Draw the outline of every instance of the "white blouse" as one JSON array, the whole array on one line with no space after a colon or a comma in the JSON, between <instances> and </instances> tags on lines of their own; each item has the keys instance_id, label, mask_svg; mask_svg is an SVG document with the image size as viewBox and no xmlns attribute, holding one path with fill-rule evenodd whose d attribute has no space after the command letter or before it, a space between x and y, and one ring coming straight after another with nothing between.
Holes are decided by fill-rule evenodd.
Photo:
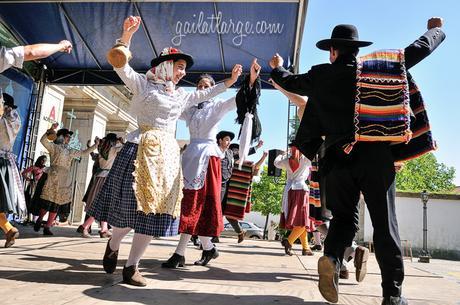
<instances>
[{"instance_id":1,"label":"white blouse","mask_svg":"<svg viewBox=\"0 0 460 305\"><path fill-rule=\"evenodd\" d=\"M171 94L164 90L164 85L155 83L147 79L146 75L137 73L127 63L123 68L113 68L118 75L129 89L133 92L134 96L132 102L130 113L137 117L137 121L139 126L145 125L150 127L168 131L174 134L176 127L176 122L184 111L194 105L210 99L223 92L227 89L224 82L205 90L200 90L187 92L181 88L177 89Z\"/></svg>"},{"instance_id":2,"label":"white blouse","mask_svg":"<svg viewBox=\"0 0 460 305\"><path fill-rule=\"evenodd\" d=\"M9 68L12 66L14 66L18 68L22 68L24 60L24 47L22 46L17 46L19 47L10 48L0 47L0 73Z\"/></svg>"},{"instance_id":3,"label":"white blouse","mask_svg":"<svg viewBox=\"0 0 460 305\"><path fill-rule=\"evenodd\" d=\"M279 155L274 161L274 165L279 168L286 170L287 175L287 179L285 188L283 193L282 206L282 211L288 216L288 196L289 190L304 190L308 191L309 187L306 183L310 173L311 165L311 161L303 155L301 157L299 166L297 170L293 172L289 164L289 159L287 154Z\"/></svg>"},{"instance_id":4,"label":"white blouse","mask_svg":"<svg viewBox=\"0 0 460 305\"><path fill-rule=\"evenodd\" d=\"M0 116L0 152L11 152L18 133L20 129L21 125L21 120L17 110L13 110L7 115L4 114ZM0 107L1 107L3 111L3 103L0 103Z\"/></svg>"},{"instance_id":5,"label":"white blouse","mask_svg":"<svg viewBox=\"0 0 460 305\"><path fill-rule=\"evenodd\" d=\"M182 166L184 181L184 189L201 189L204 185L210 156L215 156L220 158L224 158L224 153L219 148L216 141L216 136L218 129L218 124L226 113L236 108L235 96L225 101L219 99L203 102L201 109L197 106L193 106L188 109L182 114L181 119L185 120L190 132L190 143L187 147L182 156Z\"/></svg>"}]
</instances>

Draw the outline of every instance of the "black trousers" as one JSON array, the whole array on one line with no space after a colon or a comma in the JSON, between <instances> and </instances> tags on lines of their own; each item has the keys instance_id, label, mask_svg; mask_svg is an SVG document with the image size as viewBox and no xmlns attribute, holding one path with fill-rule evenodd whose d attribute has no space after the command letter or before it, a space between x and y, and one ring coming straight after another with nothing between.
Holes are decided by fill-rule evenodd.
<instances>
[{"instance_id":1,"label":"black trousers","mask_svg":"<svg viewBox=\"0 0 460 305\"><path fill-rule=\"evenodd\" d=\"M334 258L341 263L345 248L350 245L359 227L359 222L358 204L360 193L363 194L370 216L374 231L373 238L376 256L381 272L382 280L383 296L400 296L404 273L402 255L394 202L394 183L395 173L392 155L388 144L383 142L375 142L371 143L359 142L355 146L351 154L346 156L337 149L330 154L327 159L329 169L325 176L327 205L333 216L325 243L325 254Z\"/></svg>"}]
</instances>

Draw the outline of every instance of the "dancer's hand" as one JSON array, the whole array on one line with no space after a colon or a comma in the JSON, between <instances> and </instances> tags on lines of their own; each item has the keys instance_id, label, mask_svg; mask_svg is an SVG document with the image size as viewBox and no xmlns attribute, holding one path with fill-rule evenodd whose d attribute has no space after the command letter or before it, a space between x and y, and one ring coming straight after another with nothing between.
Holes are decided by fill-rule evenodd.
<instances>
[{"instance_id":1,"label":"dancer's hand","mask_svg":"<svg viewBox=\"0 0 460 305\"><path fill-rule=\"evenodd\" d=\"M250 70L250 86L252 87L254 83L258 77L260 73L261 69L261 67L257 62L257 58L254 58L251 65Z\"/></svg>"},{"instance_id":2,"label":"dancer's hand","mask_svg":"<svg viewBox=\"0 0 460 305\"><path fill-rule=\"evenodd\" d=\"M270 67L273 69L277 68L278 67L283 66L284 61L282 57L277 53L276 53L269 62Z\"/></svg>"},{"instance_id":3,"label":"dancer's hand","mask_svg":"<svg viewBox=\"0 0 460 305\"><path fill-rule=\"evenodd\" d=\"M131 45L130 44L131 38L134 33L139 29L141 22L141 17L137 16L128 16L130 17L126 18L123 24L123 32L122 36L120 40L127 46Z\"/></svg>"},{"instance_id":4,"label":"dancer's hand","mask_svg":"<svg viewBox=\"0 0 460 305\"><path fill-rule=\"evenodd\" d=\"M134 34L139 28L141 23L141 17L137 16L130 16L126 18L123 25L123 32L126 33Z\"/></svg>"},{"instance_id":5,"label":"dancer's hand","mask_svg":"<svg viewBox=\"0 0 460 305\"><path fill-rule=\"evenodd\" d=\"M99 147L100 141L99 137L95 137L94 142L96 144L93 144L97 147L98 145Z\"/></svg>"},{"instance_id":6,"label":"dancer's hand","mask_svg":"<svg viewBox=\"0 0 460 305\"><path fill-rule=\"evenodd\" d=\"M231 77L225 81L225 84L227 88L232 86L238 79L239 77L242 73L242 65L238 64L237 64L233 67Z\"/></svg>"},{"instance_id":7,"label":"dancer's hand","mask_svg":"<svg viewBox=\"0 0 460 305\"><path fill-rule=\"evenodd\" d=\"M59 44L61 47L60 51L66 53L70 54L73 48L71 42L67 40L63 40L59 42Z\"/></svg>"},{"instance_id":8,"label":"dancer's hand","mask_svg":"<svg viewBox=\"0 0 460 305\"><path fill-rule=\"evenodd\" d=\"M256 146L257 149L263 146L264 145L264 141L263 140L259 140L258 144Z\"/></svg>"},{"instance_id":9,"label":"dancer's hand","mask_svg":"<svg viewBox=\"0 0 460 305\"><path fill-rule=\"evenodd\" d=\"M439 17L433 17L428 20L427 25L428 30L433 29L431 28L442 27L443 25L443 18Z\"/></svg>"}]
</instances>

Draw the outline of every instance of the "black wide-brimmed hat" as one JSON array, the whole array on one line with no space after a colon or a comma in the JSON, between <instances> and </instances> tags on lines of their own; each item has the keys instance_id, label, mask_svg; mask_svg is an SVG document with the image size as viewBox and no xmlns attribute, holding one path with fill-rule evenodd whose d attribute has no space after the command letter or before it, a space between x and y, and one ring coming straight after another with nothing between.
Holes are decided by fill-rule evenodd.
<instances>
[{"instance_id":1,"label":"black wide-brimmed hat","mask_svg":"<svg viewBox=\"0 0 460 305\"><path fill-rule=\"evenodd\" d=\"M353 25L345 24L341 24L336 26L335 26L332 32L330 39L326 39L318 41L316 45L321 50L329 51L330 47L346 46L349 47L364 47L368 46L372 44L372 42L366 41L360 41L357 28Z\"/></svg>"},{"instance_id":2,"label":"black wide-brimmed hat","mask_svg":"<svg viewBox=\"0 0 460 305\"><path fill-rule=\"evenodd\" d=\"M216 136L216 138L217 140L222 139L227 136L231 137L230 138L230 140L233 140L235 136L236 135L232 132L228 131L220 131Z\"/></svg>"},{"instance_id":3,"label":"black wide-brimmed hat","mask_svg":"<svg viewBox=\"0 0 460 305\"><path fill-rule=\"evenodd\" d=\"M56 134L57 137L62 136L60 135L65 136L67 135L72 136L73 134L73 132L65 128L61 128L63 129L59 129Z\"/></svg>"},{"instance_id":4,"label":"black wide-brimmed hat","mask_svg":"<svg viewBox=\"0 0 460 305\"><path fill-rule=\"evenodd\" d=\"M151 67L155 67L159 65L161 63L168 60L172 60L176 61L177 60L182 59L186 61L187 65L186 69L190 69L193 66L194 62L193 58L191 55L184 53L178 49L170 47L163 49L163 50L158 57L153 59L151 62Z\"/></svg>"},{"instance_id":5,"label":"black wide-brimmed hat","mask_svg":"<svg viewBox=\"0 0 460 305\"><path fill-rule=\"evenodd\" d=\"M14 104L14 98L10 95L6 93L4 93L2 94L4 102L4 106L8 106L12 108L12 109L16 109L17 107L18 106Z\"/></svg>"}]
</instances>

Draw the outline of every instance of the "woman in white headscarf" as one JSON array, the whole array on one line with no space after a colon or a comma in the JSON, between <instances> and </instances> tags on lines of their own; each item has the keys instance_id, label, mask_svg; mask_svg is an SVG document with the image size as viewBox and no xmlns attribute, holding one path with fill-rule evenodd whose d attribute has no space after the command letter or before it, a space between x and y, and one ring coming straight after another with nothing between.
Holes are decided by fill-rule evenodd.
<instances>
[{"instance_id":1,"label":"woman in white headscarf","mask_svg":"<svg viewBox=\"0 0 460 305\"><path fill-rule=\"evenodd\" d=\"M134 94L131 113L136 114L139 130L127 136L127 142L117 156L101 192L96 197L88 213L100 221L108 221L113 229L113 234L107 245L103 261L104 270L108 273L113 273L116 268L119 247L122 239L133 228L135 232L130 253L123 271L123 282L133 285L145 286L146 282L138 270L137 266L145 250L153 236L168 236L177 235L182 193L182 178L180 162L180 150L175 137L176 122L184 111L190 107L218 95L235 83L241 73L241 66L237 65L232 72L232 77L224 82L205 90L186 92L176 86L186 74L185 70L193 65L192 57L174 48L166 48L151 63L152 67L145 75L135 72L127 62L123 67L114 69L124 83ZM131 16L126 19L123 26L123 34L118 44L129 48L132 35L137 31L141 23L141 18Z\"/></svg>"}]
</instances>

